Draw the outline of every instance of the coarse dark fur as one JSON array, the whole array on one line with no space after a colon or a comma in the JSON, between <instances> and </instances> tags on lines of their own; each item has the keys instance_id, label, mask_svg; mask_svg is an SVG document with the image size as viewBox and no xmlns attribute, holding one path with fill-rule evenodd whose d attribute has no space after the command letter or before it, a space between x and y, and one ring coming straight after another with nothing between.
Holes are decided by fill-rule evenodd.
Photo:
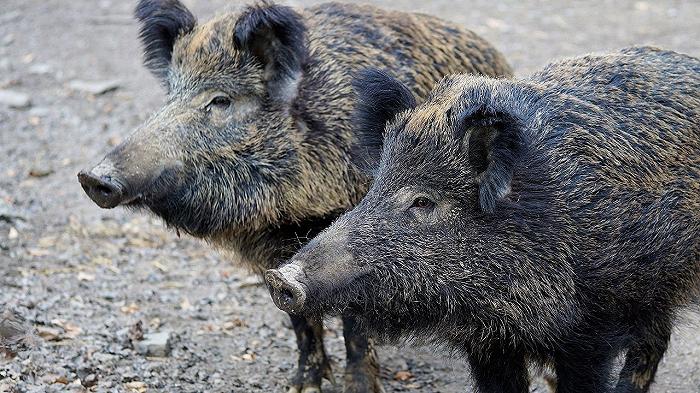
<instances>
[{"instance_id":1,"label":"coarse dark fur","mask_svg":"<svg viewBox=\"0 0 700 393\"><path fill-rule=\"evenodd\" d=\"M607 55L591 55L553 63L531 77L517 81L451 75L438 84L424 103L414 107L409 98L390 105L395 111L388 124L372 131L386 136L366 153L380 151L381 157L365 158L361 162L378 162L372 187L360 203L304 247L288 264L266 274L277 305L311 315L341 312L360 315L371 332L388 341L406 336L433 340L461 351L469 361L480 392L528 392L528 363L553 366L558 378L557 392L647 392L666 348L677 313L697 300L700 289L700 60L688 56L645 46ZM406 97L408 89L385 77L381 89L377 84L382 74L369 71L356 85L370 103L377 91L394 90L394 97ZM625 350L627 359L615 386L610 363ZM360 108L359 116L374 116L382 111Z\"/></svg>"},{"instance_id":2,"label":"coarse dark fur","mask_svg":"<svg viewBox=\"0 0 700 393\"><path fill-rule=\"evenodd\" d=\"M368 179L350 166L350 148L355 139L350 120L354 95L351 86L352 75L363 67L383 67L409 86L414 95L424 98L432 84L445 75L458 72L476 73L492 76L511 76L511 71L504 59L491 45L473 33L427 15L385 11L373 7L332 3L296 10L264 1L239 12L222 14L205 23L197 24L193 15L176 0L142 0L136 9L147 66L168 89L167 103L90 172L80 173L81 182L90 196L102 207L126 206L155 213L171 227L209 241L235 254L236 259L260 274L293 254L298 248L361 198L368 186ZM321 322L292 316L301 352L298 372L292 383L292 391L319 389L321 376L333 377L323 347ZM345 390L349 391L377 390L371 346L362 335L345 332L348 350L362 352L349 354ZM347 329L355 325L352 320L344 320Z\"/></svg>"}]
</instances>

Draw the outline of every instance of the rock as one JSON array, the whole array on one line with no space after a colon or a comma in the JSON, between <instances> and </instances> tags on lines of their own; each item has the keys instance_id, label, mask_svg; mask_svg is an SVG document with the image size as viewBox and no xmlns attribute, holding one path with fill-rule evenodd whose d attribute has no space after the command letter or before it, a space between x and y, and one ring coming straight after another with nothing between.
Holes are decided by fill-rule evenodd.
<instances>
[{"instance_id":1,"label":"rock","mask_svg":"<svg viewBox=\"0 0 700 393\"><path fill-rule=\"evenodd\" d=\"M134 342L134 347L141 355L156 357L167 357L169 354L171 349L170 345L171 335L170 331L164 331L156 333L145 334L143 340Z\"/></svg>"},{"instance_id":2,"label":"rock","mask_svg":"<svg viewBox=\"0 0 700 393\"><path fill-rule=\"evenodd\" d=\"M133 325L128 329L128 333L127 334L129 338L132 342L142 341L145 337L143 329L143 322L140 320Z\"/></svg>"},{"instance_id":3,"label":"rock","mask_svg":"<svg viewBox=\"0 0 700 393\"><path fill-rule=\"evenodd\" d=\"M117 89L120 87L120 83L118 80L96 81L92 81L74 80L69 82L68 83L68 87L73 90L87 93L95 95L100 95Z\"/></svg>"},{"instance_id":4,"label":"rock","mask_svg":"<svg viewBox=\"0 0 700 393\"><path fill-rule=\"evenodd\" d=\"M39 166L37 167L31 168L28 174L31 177L35 177L39 178L48 176L54 173L53 169L49 167L43 167Z\"/></svg>"},{"instance_id":5,"label":"rock","mask_svg":"<svg viewBox=\"0 0 700 393\"><path fill-rule=\"evenodd\" d=\"M89 374L83 379L81 379L81 382L84 387L89 388L94 386L97 384L98 380L97 376L94 374Z\"/></svg>"},{"instance_id":6,"label":"rock","mask_svg":"<svg viewBox=\"0 0 700 393\"><path fill-rule=\"evenodd\" d=\"M26 221L26 216L20 212L10 204L6 202L0 197L0 221L5 221L9 223L12 223L18 220Z\"/></svg>"},{"instance_id":7,"label":"rock","mask_svg":"<svg viewBox=\"0 0 700 393\"><path fill-rule=\"evenodd\" d=\"M4 89L6 90L0 90L0 103L9 107L18 109L25 108L31 106L31 102L30 97L26 94L17 91Z\"/></svg>"},{"instance_id":8,"label":"rock","mask_svg":"<svg viewBox=\"0 0 700 393\"><path fill-rule=\"evenodd\" d=\"M39 107L33 107L29 110L28 114L31 116L42 117L49 115L51 112L50 108L41 106L37 106Z\"/></svg>"},{"instance_id":9,"label":"rock","mask_svg":"<svg viewBox=\"0 0 700 393\"><path fill-rule=\"evenodd\" d=\"M43 75L51 73L52 69L50 65L43 63L38 63L31 65L28 69L29 74Z\"/></svg>"},{"instance_id":10,"label":"rock","mask_svg":"<svg viewBox=\"0 0 700 393\"><path fill-rule=\"evenodd\" d=\"M26 320L20 315L10 310L6 310L0 314L0 358L3 356L11 358L15 356L17 352L26 348L28 344L31 344L31 328L27 325Z\"/></svg>"}]
</instances>

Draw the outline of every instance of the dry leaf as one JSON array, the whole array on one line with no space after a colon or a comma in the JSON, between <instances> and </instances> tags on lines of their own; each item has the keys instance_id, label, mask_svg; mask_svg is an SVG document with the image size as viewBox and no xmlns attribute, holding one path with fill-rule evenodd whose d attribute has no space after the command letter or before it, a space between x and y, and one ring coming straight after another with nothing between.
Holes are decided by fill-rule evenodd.
<instances>
[{"instance_id":1,"label":"dry leaf","mask_svg":"<svg viewBox=\"0 0 700 393\"><path fill-rule=\"evenodd\" d=\"M50 250L44 249L34 248L30 248L27 250L30 256L39 257L47 256L51 254Z\"/></svg>"},{"instance_id":2,"label":"dry leaf","mask_svg":"<svg viewBox=\"0 0 700 393\"><path fill-rule=\"evenodd\" d=\"M126 383L126 386L130 391L139 393L143 393L147 390L147 386L144 382L138 381L134 381Z\"/></svg>"},{"instance_id":3,"label":"dry leaf","mask_svg":"<svg viewBox=\"0 0 700 393\"><path fill-rule=\"evenodd\" d=\"M168 268L158 261L157 260L153 262L153 264L156 268L160 270L164 273L166 273L168 272Z\"/></svg>"},{"instance_id":4,"label":"dry leaf","mask_svg":"<svg viewBox=\"0 0 700 393\"><path fill-rule=\"evenodd\" d=\"M228 321L223 324L223 329L226 330L230 330L237 327L242 327L246 326L245 322L239 318L235 318L234 320Z\"/></svg>"},{"instance_id":5,"label":"dry leaf","mask_svg":"<svg viewBox=\"0 0 700 393\"><path fill-rule=\"evenodd\" d=\"M137 304L133 303L130 304L125 306L120 307L121 312L127 314L132 314L140 310L140 308Z\"/></svg>"},{"instance_id":6,"label":"dry leaf","mask_svg":"<svg viewBox=\"0 0 700 393\"><path fill-rule=\"evenodd\" d=\"M40 326L36 328L36 330L38 335L47 341L58 341L61 339L61 335L62 331L60 329L46 326Z\"/></svg>"},{"instance_id":7,"label":"dry leaf","mask_svg":"<svg viewBox=\"0 0 700 393\"><path fill-rule=\"evenodd\" d=\"M394 378L395 380L404 382L409 380L413 378L413 374L409 371L404 370L402 371L398 371L394 374Z\"/></svg>"}]
</instances>

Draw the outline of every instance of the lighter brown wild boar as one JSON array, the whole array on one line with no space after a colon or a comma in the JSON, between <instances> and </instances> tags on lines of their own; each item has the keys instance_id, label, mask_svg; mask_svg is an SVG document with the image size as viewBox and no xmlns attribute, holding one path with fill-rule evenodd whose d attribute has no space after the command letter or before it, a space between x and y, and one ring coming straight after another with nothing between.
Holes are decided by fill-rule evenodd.
<instances>
[{"instance_id":1,"label":"lighter brown wild boar","mask_svg":"<svg viewBox=\"0 0 700 393\"><path fill-rule=\"evenodd\" d=\"M329 3L298 10L266 2L246 8L241 12L222 14L200 25L182 3L174 0L141 1L136 9L147 66L167 88L166 104L91 170L79 173L79 179L88 196L104 209L120 206L150 211L161 217L169 226L235 252L244 263L259 273L276 266L363 197L369 181L349 164L349 150L355 139L351 119L354 95L351 85L352 74L367 67L382 67L408 85L419 98L424 96L435 81L450 73L474 73L497 77L511 75L511 70L500 53L474 33L426 15L386 11L372 7ZM292 392L320 392L322 376L334 379L323 345L322 321L291 315L300 350L299 367L290 384ZM345 392L380 391L377 364L372 344L351 318L343 318L347 351Z\"/></svg>"}]
</instances>

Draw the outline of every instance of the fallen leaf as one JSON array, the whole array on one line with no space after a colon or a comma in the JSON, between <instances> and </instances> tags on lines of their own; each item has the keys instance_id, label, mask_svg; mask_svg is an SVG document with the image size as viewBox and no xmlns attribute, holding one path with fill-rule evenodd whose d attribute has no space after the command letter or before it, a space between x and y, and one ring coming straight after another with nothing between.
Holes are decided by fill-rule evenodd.
<instances>
[{"instance_id":1,"label":"fallen leaf","mask_svg":"<svg viewBox=\"0 0 700 393\"><path fill-rule=\"evenodd\" d=\"M246 323L242 320L238 318L235 318L235 319L228 321L223 324L223 329L226 330L230 330L237 327L242 327L246 326Z\"/></svg>"},{"instance_id":2,"label":"fallen leaf","mask_svg":"<svg viewBox=\"0 0 700 393\"><path fill-rule=\"evenodd\" d=\"M395 380L404 382L409 380L413 378L413 374L409 371L404 370L402 371L398 371L394 374L394 378Z\"/></svg>"},{"instance_id":3,"label":"fallen leaf","mask_svg":"<svg viewBox=\"0 0 700 393\"><path fill-rule=\"evenodd\" d=\"M60 329L46 326L40 326L36 328L36 330L38 335L42 338L47 341L60 341L62 332Z\"/></svg>"},{"instance_id":4,"label":"fallen leaf","mask_svg":"<svg viewBox=\"0 0 700 393\"><path fill-rule=\"evenodd\" d=\"M127 314L132 314L140 310L140 308L137 304L133 303L130 304L125 306L120 307L121 312Z\"/></svg>"},{"instance_id":5,"label":"fallen leaf","mask_svg":"<svg viewBox=\"0 0 700 393\"><path fill-rule=\"evenodd\" d=\"M133 392L142 393L146 391L147 390L147 386L144 382L138 381L132 381L125 384L128 389Z\"/></svg>"}]
</instances>

